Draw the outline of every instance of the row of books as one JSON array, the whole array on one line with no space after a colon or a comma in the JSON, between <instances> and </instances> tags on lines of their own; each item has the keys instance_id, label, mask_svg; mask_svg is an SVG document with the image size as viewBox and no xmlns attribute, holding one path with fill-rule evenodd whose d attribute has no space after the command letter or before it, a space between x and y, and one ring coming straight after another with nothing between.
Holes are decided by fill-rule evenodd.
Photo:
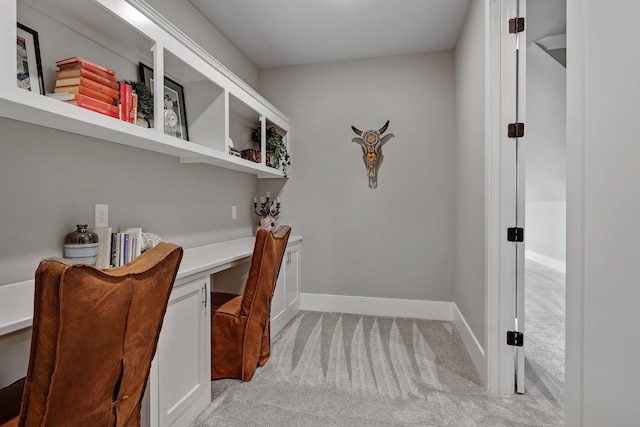
<instances>
[{"instance_id":1,"label":"row of books","mask_svg":"<svg viewBox=\"0 0 640 427\"><path fill-rule=\"evenodd\" d=\"M117 81L114 71L78 56L56 61L58 69L56 83L53 93L49 96L62 101L112 117L132 123L135 123L137 115L137 96L130 85L123 81Z\"/></svg>"},{"instance_id":2,"label":"row of books","mask_svg":"<svg viewBox=\"0 0 640 427\"><path fill-rule=\"evenodd\" d=\"M98 235L99 252L96 264L96 268L108 268L121 266L126 264L134 259L141 254L143 244L141 228L133 228L121 229L117 232L112 232L112 227L99 227L90 229Z\"/></svg>"}]
</instances>

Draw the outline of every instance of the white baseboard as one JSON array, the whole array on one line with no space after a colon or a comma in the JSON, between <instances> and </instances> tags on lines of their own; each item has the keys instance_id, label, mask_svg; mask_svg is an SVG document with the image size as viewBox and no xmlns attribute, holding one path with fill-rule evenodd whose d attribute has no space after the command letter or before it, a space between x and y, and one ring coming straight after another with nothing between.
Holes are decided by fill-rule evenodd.
<instances>
[{"instance_id":1,"label":"white baseboard","mask_svg":"<svg viewBox=\"0 0 640 427\"><path fill-rule=\"evenodd\" d=\"M427 319L453 321L453 303L449 302L413 300L403 299L381 298L301 293L300 309L305 310L367 315Z\"/></svg>"},{"instance_id":2,"label":"white baseboard","mask_svg":"<svg viewBox=\"0 0 640 427\"><path fill-rule=\"evenodd\" d=\"M472 331L455 303L451 302L432 301L363 297L302 293L300 297L300 310L319 311L354 314L440 320L451 322L456 328L476 368L482 379L486 381L485 354L483 348Z\"/></svg>"},{"instance_id":3,"label":"white baseboard","mask_svg":"<svg viewBox=\"0 0 640 427\"><path fill-rule=\"evenodd\" d=\"M455 303L453 303L454 307L454 317L453 322L456 327L477 371L485 384L486 384L486 370L485 353L483 347L479 342Z\"/></svg>"},{"instance_id":4,"label":"white baseboard","mask_svg":"<svg viewBox=\"0 0 640 427\"><path fill-rule=\"evenodd\" d=\"M540 264L560 272L566 274L566 262L541 254L535 252L530 250L525 250L525 258L536 262Z\"/></svg>"}]
</instances>

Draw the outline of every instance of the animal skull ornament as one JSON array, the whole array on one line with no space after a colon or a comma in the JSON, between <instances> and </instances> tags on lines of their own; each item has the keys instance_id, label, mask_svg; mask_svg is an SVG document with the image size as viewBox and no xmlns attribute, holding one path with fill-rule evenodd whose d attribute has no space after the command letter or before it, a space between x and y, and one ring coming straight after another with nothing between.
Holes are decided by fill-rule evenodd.
<instances>
[{"instance_id":1,"label":"animal skull ornament","mask_svg":"<svg viewBox=\"0 0 640 427\"><path fill-rule=\"evenodd\" d=\"M388 120L380 130L368 130L364 132L353 126L351 126L352 130L362 139L361 145L363 152L363 158L367 171L367 175L369 179L369 188L377 188L377 173L383 157L381 150L382 146L380 137L387 129L389 124Z\"/></svg>"}]
</instances>

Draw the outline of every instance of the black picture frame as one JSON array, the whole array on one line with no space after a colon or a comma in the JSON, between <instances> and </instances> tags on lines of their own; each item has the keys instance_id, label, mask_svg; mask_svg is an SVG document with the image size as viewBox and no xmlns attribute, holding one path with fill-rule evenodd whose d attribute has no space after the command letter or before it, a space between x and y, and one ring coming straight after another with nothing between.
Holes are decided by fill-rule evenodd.
<instances>
[{"instance_id":1,"label":"black picture frame","mask_svg":"<svg viewBox=\"0 0 640 427\"><path fill-rule=\"evenodd\" d=\"M17 50L17 86L33 92L38 91L40 94L45 95L45 90L41 59L38 32L20 23L17 23L17 42L16 46Z\"/></svg>"},{"instance_id":2,"label":"black picture frame","mask_svg":"<svg viewBox=\"0 0 640 427\"><path fill-rule=\"evenodd\" d=\"M165 134L169 134L188 141L188 131L185 104L184 89L182 85L175 81L165 76L164 81L164 87L165 91L164 96L167 100L165 106L165 118L170 104L172 109L176 114L178 118L178 123L174 126L170 126L166 124L164 130ZM139 65L140 81L144 83L153 93L153 86L154 70L140 61Z\"/></svg>"}]
</instances>

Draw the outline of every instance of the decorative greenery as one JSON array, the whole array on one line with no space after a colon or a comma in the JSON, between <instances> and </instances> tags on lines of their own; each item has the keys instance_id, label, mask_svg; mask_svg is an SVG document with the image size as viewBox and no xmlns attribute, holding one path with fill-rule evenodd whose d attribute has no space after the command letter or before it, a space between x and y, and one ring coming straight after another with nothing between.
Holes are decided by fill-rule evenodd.
<instances>
[{"instance_id":1,"label":"decorative greenery","mask_svg":"<svg viewBox=\"0 0 640 427\"><path fill-rule=\"evenodd\" d=\"M271 166L279 169L281 165L286 178L288 174L288 168L291 163L286 144L284 143L282 134L278 133L275 127L268 127L266 135L266 150L273 152L271 159ZM261 136L261 126L255 127L252 132L252 140L259 143Z\"/></svg>"},{"instance_id":2,"label":"decorative greenery","mask_svg":"<svg viewBox=\"0 0 640 427\"><path fill-rule=\"evenodd\" d=\"M134 81L124 80L124 82L132 86L133 90L138 96L138 113L144 117L148 121L153 120L154 116L154 103L153 94L146 84L142 82L138 82Z\"/></svg>"}]
</instances>

